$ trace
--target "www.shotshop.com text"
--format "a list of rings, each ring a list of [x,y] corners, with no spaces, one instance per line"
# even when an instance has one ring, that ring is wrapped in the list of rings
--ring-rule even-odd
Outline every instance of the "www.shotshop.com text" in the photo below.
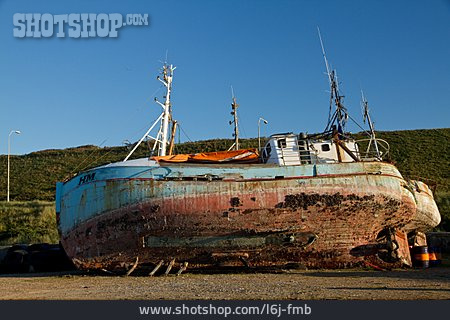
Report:
[[[204,305],[197,305],[191,306],[184,304],[175,307],[149,306],[139,306],[139,315],[220,315],[226,318],[228,315],[271,315],[280,317],[284,314],[289,315],[310,315],[312,311],[311,307],[306,304],[300,306],[296,306],[290,303],[286,305],[266,303],[260,306],[216,306],[212,304]]]

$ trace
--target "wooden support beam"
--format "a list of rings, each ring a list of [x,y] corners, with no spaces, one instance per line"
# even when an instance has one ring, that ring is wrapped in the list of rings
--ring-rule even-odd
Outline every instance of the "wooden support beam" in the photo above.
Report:
[[[136,257],[136,260],[132,267],[126,274],[126,276],[128,276],[135,270],[138,265],[139,259],[139,257]]]
[[[167,276],[171,270],[175,262],[175,258],[171,260],[166,270],[164,275]]]
[[[173,151],[175,142],[175,137],[177,125],[177,121],[175,120],[173,120],[172,123],[171,140],[170,138],[169,150],[168,155],[173,155]]]
[[[153,276],[159,269],[162,266],[164,262],[164,260],[161,260],[150,273],[149,276]]]
[[[184,262],[180,269],[179,270],[176,275],[178,276],[182,274],[181,273],[185,271],[186,270],[188,266],[188,262]]]
[[[359,160],[353,152],[349,149],[348,148],[345,144],[345,143],[339,140],[336,140],[337,143],[355,162],[359,162]]]

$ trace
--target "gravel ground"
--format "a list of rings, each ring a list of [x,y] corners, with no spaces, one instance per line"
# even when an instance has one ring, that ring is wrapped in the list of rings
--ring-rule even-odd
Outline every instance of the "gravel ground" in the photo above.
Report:
[[[125,277],[113,276],[85,275],[78,272],[62,273],[0,275],[0,299],[7,300],[35,299],[40,300],[52,299],[73,300],[96,299],[102,300],[143,299],[149,300],[170,299],[193,299],[197,300],[220,299],[226,300],[233,299],[283,300],[288,299],[388,299],[450,299],[450,267],[438,267],[424,270],[373,271],[355,270],[298,270],[281,273],[260,273],[204,274],[187,273],[180,276],[156,277],[134,276]]]

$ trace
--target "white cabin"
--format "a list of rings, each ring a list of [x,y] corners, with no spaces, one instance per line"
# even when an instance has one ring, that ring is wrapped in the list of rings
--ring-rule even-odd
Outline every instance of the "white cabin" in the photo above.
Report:
[[[328,163],[349,162],[361,161],[358,146],[354,140],[350,139],[340,141],[353,155],[353,157],[341,146],[337,144],[332,140],[312,139],[308,139],[306,135],[302,133],[298,135],[291,133],[273,134],[261,152],[262,162],[276,164],[283,166],[306,164]]]

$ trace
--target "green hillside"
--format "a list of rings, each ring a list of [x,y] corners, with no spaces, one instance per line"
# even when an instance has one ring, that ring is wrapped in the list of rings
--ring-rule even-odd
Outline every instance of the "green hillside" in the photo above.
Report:
[[[55,183],[71,176],[84,169],[112,162],[123,160],[128,152],[127,147],[109,147],[101,148],[94,146],[82,146],[61,150],[46,150],[19,156],[11,156],[11,199],[15,201],[32,201],[37,200],[54,201]],[[450,146],[450,128],[442,129],[382,132],[377,133],[378,137],[388,141],[391,148],[390,157],[405,177],[410,178],[419,178],[430,183],[434,181],[437,185],[436,197],[443,219],[440,229],[450,231],[450,205],[449,172],[450,156],[446,151]],[[233,143],[228,139],[216,139],[203,141],[182,143],[176,146],[176,153],[188,153],[225,150]],[[0,200],[6,199],[6,175],[7,159],[4,154],[0,159]],[[147,156],[149,152],[148,146],[143,145],[134,154],[135,158]],[[257,139],[248,139],[241,142],[241,148],[257,147]]]

